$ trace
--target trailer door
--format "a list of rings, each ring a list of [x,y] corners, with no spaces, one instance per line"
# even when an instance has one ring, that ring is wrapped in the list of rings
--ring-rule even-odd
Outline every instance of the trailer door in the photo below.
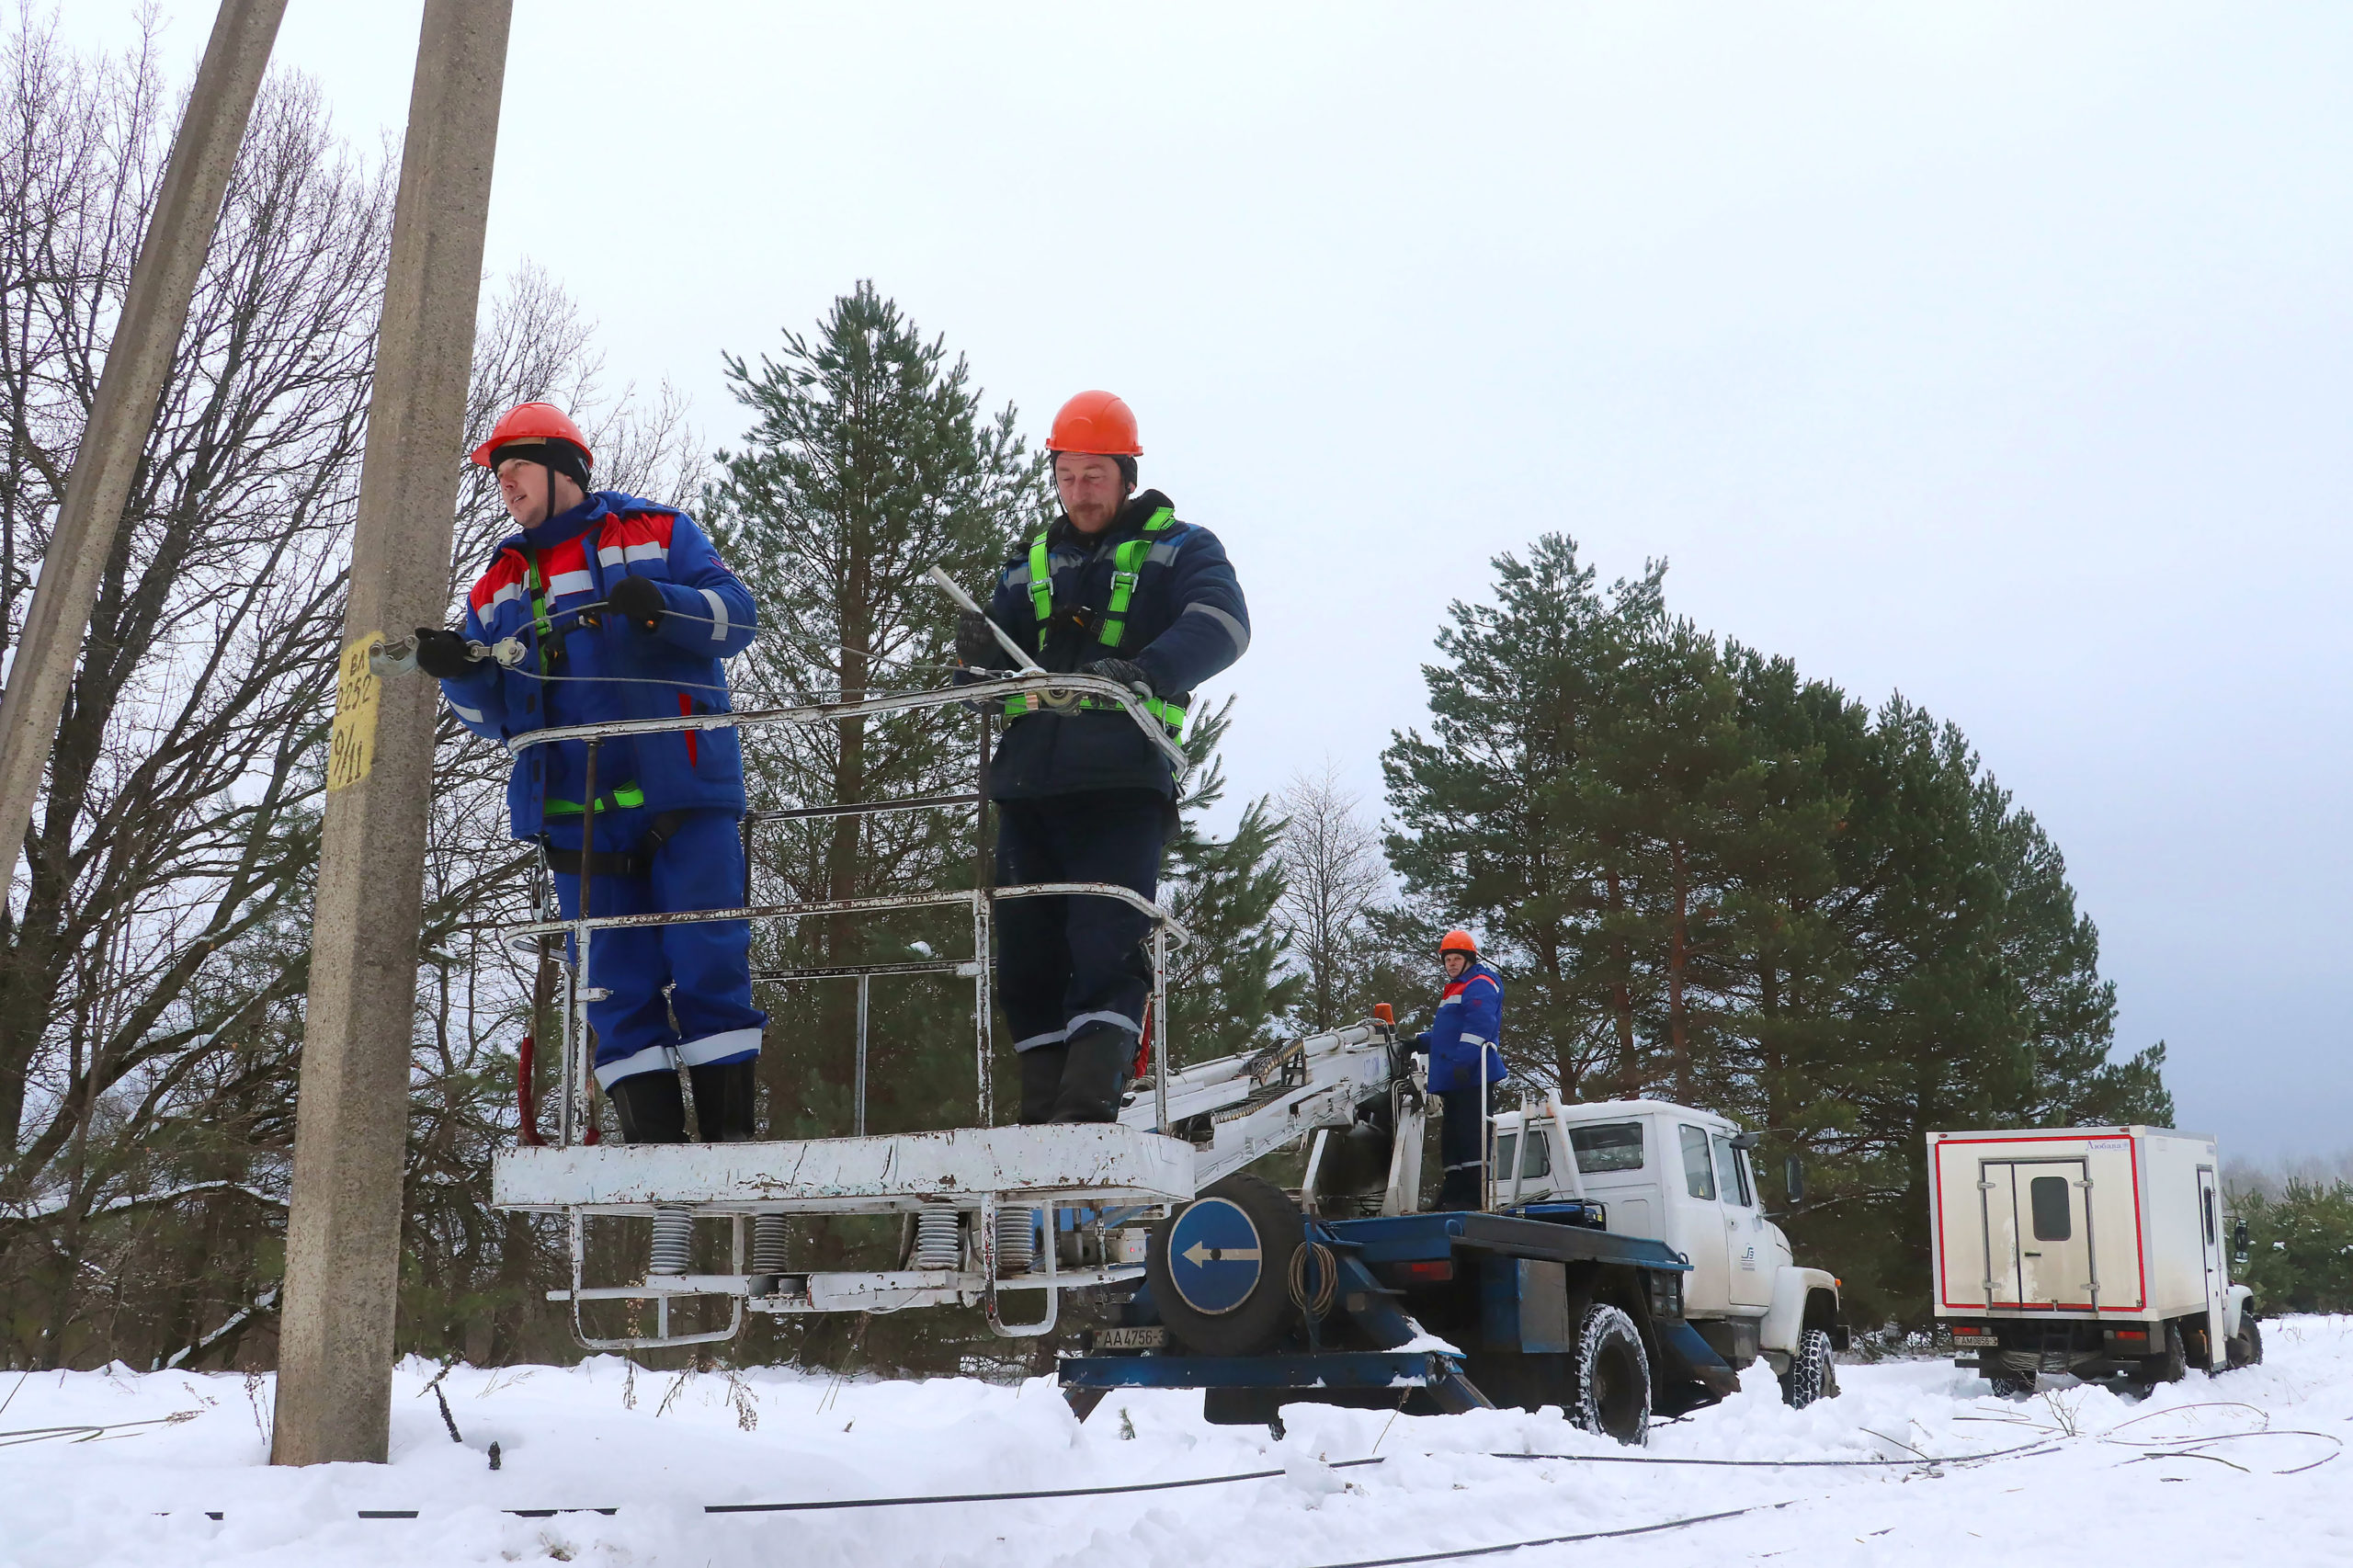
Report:
[[[1989,1305],[2096,1311],[2097,1292],[2091,1242],[2086,1164],[2079,1159],[1987,1160],[1981,1165],[1980,1190],[1984,1202],[1987,1290]]]
[[[2209,1370],[2226,1364],[2224,1343],[2227,1278],[2222,1261],[2221,1232],[2222,1216],[2216,1173],[2214,1167],[2201,1165],[2198,1169],[2200,1244],[2207,1312]]]

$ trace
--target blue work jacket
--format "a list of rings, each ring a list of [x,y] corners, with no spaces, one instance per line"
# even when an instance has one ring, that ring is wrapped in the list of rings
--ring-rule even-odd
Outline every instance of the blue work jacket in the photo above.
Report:
[[[708,538],[688,515],[616,492],[599,492],[553,520],[508,537],[469,596],[463,635],[493,647],[511,638],[523,654],[512,666],[485,659],[465,676],[440,683],[455,714],[472,731],[503,744],[541,728],[733,710],[722,662],[751,644],[757,628],[752,595],[717,557]],[[598,751],[597,809],[718,810],[741,814],[745,807],[740,742],[733,728],[604,740]],[[511,834],[527,839],[582,812],[587,744],[569,740],[517,752],[507,791]],[[598,611],[611,583],[626,574],[657,584],[667,613],[653,633]]]
[[[1474,1087],[1479,1081],[1476,1074],[1483,1056],[1486,1083],[1502,1082],[1508,1074],[1499,1048],[1503,988],[1498,971],[1483,961],[1474,960],[1445,987],[1431,1027],[1416,1037],[1416,1044],[1429,1054],[1428,1087],[1435,1093]]]
[[[1132,498],[1103,533],[1088,537],[1062,517],[1045,534],[1051,614],[1041,622],[1031,550],[1007,562],[999,574],[987,614],[1049,672],[1070,673],[1102,658],[1126,658],[1144,669],[1157,698],[1183,708],[1199,685],[1233,664],[1250,644],[1249,615],[1238,580],[1218,538],[1204,528],[1174,520],[1172,505],[1162,493],[1150,489]],[[1168,760],[1123,710],[1040,710],[1013,718],[992,763],[989,793],[997,800],[1040,798],[1099,790],[1146,789],[1174,798],[1174,772]],[[1120,549],[1139,540],[1140,570],[1124,604],[1113,614]]]

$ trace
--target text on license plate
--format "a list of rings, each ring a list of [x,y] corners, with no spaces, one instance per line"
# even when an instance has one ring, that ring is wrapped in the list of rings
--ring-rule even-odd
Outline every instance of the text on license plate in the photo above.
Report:
[[[1164,1325],[1107,1327],[1097,1331],[1092,1335],[1092,1348],[1097,1351],[1154,1349],[1165,1348],[1168,1333]]]

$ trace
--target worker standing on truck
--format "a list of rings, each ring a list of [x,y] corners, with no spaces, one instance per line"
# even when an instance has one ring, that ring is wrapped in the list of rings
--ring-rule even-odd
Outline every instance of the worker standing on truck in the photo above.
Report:
[[[1013,663],[987,629],[993,619],[1048,671],[1104,676],[1133,688],[1175,737],[1195,690],[1246,651],[1251,631],[1242,589],[1216,536],[1176,518],[1172,502],[1157,489],[1138,492],[1139,427],[1129,405],[1107,392],[1084,392],[1061,407],[1047,442],[1063,513],[1001,570],[985,614],[962,617],[955,641],[959,660],[971,670],[1002,670]],[[996,886],[1073,881],[1114,883],[1152,899],[1165,840],[1176,821],[1176,779],[1169,759],[1115,702],[1093,698],[1059,711],[1017,697],[1006,703],[1007,728],[991,766],[989,794],[999,811]],[[997,983],[1020,1062],[1021,1122],[1107,1122],[1117,1119],[1123,1084],[1137,1051],[1150,977],[1148,917],[1117,901],[1085,896],[1012,899],[997,904]]]
[[[551,404],[530,402],[507,412],[472,459],[495,473],[502,499],[519,531],[505,540],[470,595],[462,631],[417,628],[418,665],[439,679],[453,712],[474,733],[501,743],[542,728],[732,711],[722,664],[754,640],[756,605],[689,515],[617,492],[587,490],[593,455],[574,421]],[[745,865],[739,824],[746,807],[738,733],[717,728],[604,739],[597,749],[594,802],[586,801],[587,743],[574,739],[519,753],[506,790],[512,836],[543,844],[564,918],[577,916],[583,872],[588,876],[591,916],[735,908],[744,895]],[[746,924],[740,921],[601,929],[590,938],[588,983],[607,994],[588,1003],[597,1081],[613,1101],[623,1139],[631,1143],[685,1142],[685,1109],[676,1068],[688,1068],[701,1136],[708,1142],[752,1137],[754,1074],[767,1016],[752,1006]],[[584,826],[594,811],[593,857],[583,865]]]
[[[1431,1027],[1416,1038],[1416,1045],[1428,1053],[1428,1088],[1441,1099],[1440,1150],[1444,1176],[1435,1207],[1441,1210],[1473,1210],[1484,1207],[1486,1147],[1493,1088],[1508,1075],[1499,1046],[1503,988],[1498,971],[1479,958],[1476,942],[1466,929],[1448,931],[1438,949],[1448,979]]]

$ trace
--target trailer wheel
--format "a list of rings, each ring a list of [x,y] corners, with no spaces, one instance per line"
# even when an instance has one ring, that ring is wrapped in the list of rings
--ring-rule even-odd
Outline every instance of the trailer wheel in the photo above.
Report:
[[[1573,1355],[1574,1396],[1569,1407],[1573,1419],[1586,1431],[1606,1434],[1629,1446],[1645,1445],[1652,1403],[1650,1367],[1639,1333],[1631,1318],[1620,1307],[1595,1303],[1585,1312]]]
[[[1831,1338],[1826,1330],[1813,1328],[1804,1330],[1788,1369],[1779,1380],[1784,1401],[1792,1409],[1803,1409],[1818,1400],[1838,1395]]]
[[[1153,1227],[1147,1256],[1147,1281],[1163,1322],[1176,1340],[1199,1355],[1242,1356],[1264,1353],[1280,1341],[1294,1310],[1289,1297],[1288,1270],[1293,1254],[1304,1240],[1304,1218],[1282,1190],[1261,1177],[1247,1174],[1226,1176]]]
[[[2037,1373],[2008,1371],[1990,1375],[1987,1380],[1991,1393],[1996,1397],[2012,1399],[2028,1397],[2035,1392],[2038,1385]]]

